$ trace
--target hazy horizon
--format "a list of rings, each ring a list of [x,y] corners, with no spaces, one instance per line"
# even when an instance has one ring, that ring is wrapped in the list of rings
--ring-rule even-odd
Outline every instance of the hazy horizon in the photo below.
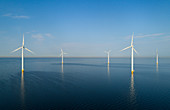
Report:
[[[105,56],[64,56],[64,58],[106,58],[106,59],[109,57]],[[59,56],[24,56],[24,58],[62,58]],[[0,58],[21,58],[21,56],[0,56]],[[133,57],[136,58],[156,58],[156,56],[135,56],[137,57]],[[110,56],[110,58],[131,58],[131,56],[119,56],[121,57],[117,56]],[[158,57],[161,58],[170,58],[170,56],[164,56],[162,57]]]

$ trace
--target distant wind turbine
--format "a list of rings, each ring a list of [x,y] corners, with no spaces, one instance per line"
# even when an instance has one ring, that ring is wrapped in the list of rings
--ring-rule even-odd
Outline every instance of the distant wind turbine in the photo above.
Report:
[[[122,51],[127,50],[125,49],[131,48],[131,72],[133,75],[134,70],[133,65],[133,52],[134,50],[137,54],[137,52],[134,48],[133,41],[134,32],[132,35],[132,37],[131,46],[125,48],[120,51]]]
[[[60,55],[62,58],[62,65],[63,63],[63,58],[64,54],[66,54],[68,53],[64,53],[62,49],[61,50],[61,54]]]
[[[156,51],[156,63],[158,66],[158,48]]]
[[[30,52],[33,53],[32,51],[27,48],[25,48],[24,43],[24,33],[23,36],[23,42],[22,46],[11,52],[12,53],[17,51],[21,49],[22,49],[22,72],[24,72],[24,49],[25,49]]]
[[[109,60],[109,58],[111,50],[107,51],[104,52],[108,54],[108,65],[110,63]]]

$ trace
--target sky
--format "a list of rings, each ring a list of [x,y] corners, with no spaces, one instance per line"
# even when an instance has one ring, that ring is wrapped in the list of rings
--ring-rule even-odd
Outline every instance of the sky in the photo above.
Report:
[[[38,57],[59,57],[61,48],[65,51],[63,52],[69,53],[65,56],[77,57],[75,56],[85,57],[83,56],[104,57],[108,55],[104,51],[108,50],[112,50],[109,56],[116,57],[129,57],[131,52],[130,49],[120,52],[120,50],[128,46],[130,46],[132,33],[134,32],[134,46],[138,53],[134,56],[143,57],[154,57],[157,49],[160,57],[170,57],[170,7],[170,0],[0,0],[0,57],[4,57],[21,56],[21,50],[14,53],[9,53],[22,45],[22,38],[24,33],[25,39],[25,47],[33,51],[36,54],[32,54],[26,51],[24,52],[25,56]]]

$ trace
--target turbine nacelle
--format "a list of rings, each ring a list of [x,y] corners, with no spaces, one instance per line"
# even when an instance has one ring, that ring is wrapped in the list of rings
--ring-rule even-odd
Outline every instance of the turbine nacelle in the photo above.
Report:
[[[110,55],[109,55],[111,51],[110,49],[109,51],[105,51],[106,54],[107,52],[108,58],[108,65],[110,63],[109,58]]]
[[[129,46],[119,51],[123,51],[127,49],[132,48],[133,50],[133,52],[134,50],[137,55],[138,53],[135,49],[133,43],[133,41],[134,31],[132,35],[131,46]]]
[[[61,52],[60,56],[64,56],[62,55],[67,54],[69,53],[65,53],[61,48]]]
[[[25,48],[24,43],[24,33],[23,36],[23,41],[22,46],[18,48],[11,52],[12,53],[17,51],[21,49],[24,49],[32,53],[33,54],[35,52],[33,52],[27,48]]]
[[[63,58],[64,54],[68,54],[64,52],[63,51],[61,48],[61,54],[60,55],[62,58],[62,65],[63,63]]]
[[[107,51],[103,51],[108,54],[112,51],[111,50]]]

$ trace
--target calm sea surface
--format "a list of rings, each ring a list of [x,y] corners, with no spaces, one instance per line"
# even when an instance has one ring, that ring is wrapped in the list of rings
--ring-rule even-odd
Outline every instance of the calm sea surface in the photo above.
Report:
[[[0,110],[9,110],[16,109],[33,110],[46,109],[44,110],[62,109],[71,110],[69,109],[80,110],[78,109],[85,110],[89,109],[93,110],[97,109],[98,110],[129,109],[133,110],[134,109],[159,109],[163,110],[170,109],[170,59],[166,58],[159,58],[159,66],[156,66],[154,58],[135,58],[135,63],[134,67],[135,71],[133,75],[131,75],[130,70],[130,58],[110,58],[110,65],[107,64],[107,58],[65,58],[63,66],[61,63],[61,59],[57,58],[25,58],[25,71],[23,75],[21,72],[21,58],[0,58]]]

